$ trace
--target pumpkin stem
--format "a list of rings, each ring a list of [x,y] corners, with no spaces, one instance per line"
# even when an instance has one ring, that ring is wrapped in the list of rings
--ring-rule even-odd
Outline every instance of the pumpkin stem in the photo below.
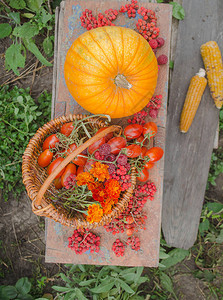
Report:
[[[118,74],[115,78],[114,80],[116,85],[119,87],[125,88],[128,89],[132,88],[132,86],[127,80],[124,75],[120,74]]]

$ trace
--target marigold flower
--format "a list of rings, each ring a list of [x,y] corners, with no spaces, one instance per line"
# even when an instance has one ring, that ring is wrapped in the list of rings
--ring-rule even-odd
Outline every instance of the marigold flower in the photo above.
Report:
[[[90,223],[98,222],[102,219],[103,215],[103,209],[99,206],[101,205],[95,204],[91,205],[89,205],[88,210],[87,222],[88,221]]]
[[[78,183],[76,184],[80,186],[85,185],[91,182],[94,182],[94,179],[92,175],[88,172],[83,172],[79,174],[78,174],[76,178],[77,182]]]
[[[118,199],[120,195],[121,191],[121,186],[119,182],[115,179],[112,179],[108,180],[105,184],[105,188],[106,192],[109,197],[109,198],[113,198],[114,201],[115,201],[114,199]]]
[[[104,214],[108,214],[111,213],[112,209],[111,211],[112,205],[109,201],[107,203],[107,200],[104,204],[103,211]]]
[[[98,179],[98,181],[100,181],[104,182],[106,180],[104,179],[109,179],[110,177],[108,170],[108,166],[99,162],[96,162],[91,169],[90,172],[94,177]]]

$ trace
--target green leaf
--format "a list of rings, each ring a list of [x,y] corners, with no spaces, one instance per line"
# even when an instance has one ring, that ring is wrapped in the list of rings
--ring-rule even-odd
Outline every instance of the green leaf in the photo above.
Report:
[[[216,242],[220,244],[223,243],[223,229],[221,229],[220,233],[216,239]]]
[[[168,3],[173,6],[173,9],[172,13],[173,17],[174,17],[179,20],[183,20],[185,16],[185,12],[183,7],[179,3],[173,2]]]
[[[31,40],[24,39],[24,43],[27,49],[34,54],[41,63],[45,65],[50,67],[51,66],[53,65],[47,61],[43,56],[33,41]]]
[[[169,68],[172,69],[174,68],[174,62],[175,61],[171,60],[169,62]]]
[[[99,285],[98,286],[91,289],[89,290],[93,293],[94,293],[98,294],[107,292],[112,289],[115,283],[115,278],[114,280],[110,280],[110,282],[106,282]]]
[[[189,251],[187,250],[177,248],[175,249],[174,249],[168,253],[169,257],[168,258],[161,261],[161,264],[165,266],[165,268],[161,266],[159,266],[160,270],[166,269],[172,266],[173,266],[184,259],[185,257],[189,255]]]
[[[59,286],[52,286],[53,289],[59,292],[69,292],[74,290],[74,288],[63,287]]]
[[[207,219],[205,219],[205,221],[199,224],[199,231],[202,235],[205,231],[208,231],[210,224],[209,220]]]
[[[163,0],[157,0],[157,3],[163,3],[165,1]]]
[[[6,67],[9,71],[11,68],[18,77],[19,74],[18,69],[19,67],[24,68],[25,64],[25,58],[21,53],[21,45],[19,44],[13,44],[6,50],[5,55],[5,59]]]
[[[160,281],[163,288],[167,291],[174,294],[173,286],[172,281],[168,275],[163,272],[161,272],[160,277]]]
[[[12,8],[20,10],[18,9],[24,9],[26,6],[26,4],[24,0],[10,0],[10,3],[9,4]]]
[[[43,0],[27,0],[27,5],[32,11],[37,12],[38,12],[41,7],[42,3],[43,5]]]
[[[80,270],[80,271],[85,272],[86,272],[86,270],[84,266],[85,265],[82,265],[78,264],[78,266]]]
[[[210,211],[213,211],[215,213],[220,213],[223,209],[223,204],[219,203],[211,202],[207,203],[206,205]]]
[[[90,283],[95,283],[96,281],[96,279],[91,279],[83,281],[82,281],[78,284],[81,286],[88,286],[92,284]]]
[[[76,295],[78,300],[88,300],[84,295],[80,289],[78,288],[75,289]],[[72,299],[71,297],[70,299]]]
[[[8,14],[9,16],[16,24],[20,24],[20,13],[18,12],[11,12]]]
[[[9,36],[12,31],[12,28],[10,24],[6,23],[2,23],[1,25],[0,23],[0,37],[1,39],[6,37]]]
[[[41,20],[43,24],[45,24],[50,20],[52,19],[52,15],[49,13],[43,8],[42,7],[41,14]]]
[[[127,293],[132,294],[136,292],[127,284],[122,280],[118,278],[117,280],[120,284],[122,289],[123,288]]]
[[[35,16],[33,13],[23,13],[22,16],[26,18],[31,19]]]
[[[43,42],[43,47],[45,54],[49,56],[52,55],[53,48],[53,44],[50,38],[51,37],[46,37]]]
[[[24,278],[21,278],[17,281],[15,286],[19,293],[23,295],[28,294],[31,288],[31,283],[30,283],[28,278],[26,277],[22,277]]]
[[[3,297],[8,297],[10,299],[15,299],[17,295],[17,291],[15,287],[10,285],[3,287],[1,292],[2,292]]]
[[[36,24],[32,24],[28,22],[27,22],[20,26],[16,27],[13,32],[13,35],[17,37],[28,39],[28,40],[37,35],[39,32],[38,26]]]
[[[160,251],[159,255],[159,259],[167,259],[169,256],[170,255],[162,251]]]

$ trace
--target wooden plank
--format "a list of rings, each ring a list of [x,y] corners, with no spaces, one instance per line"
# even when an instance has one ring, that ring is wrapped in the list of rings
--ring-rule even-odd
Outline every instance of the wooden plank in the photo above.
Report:
[[[184,134],[179,132],[179,125],[180,115],[183,105],[187,89],[191,78],[203,65],[202,59],[200,55],[200,45],[210,40],[216,40],[223,50],[223,1],[221,0],[183,0],[183,4],[186,14],[185,20],[181,21],[179,26],[176,56],[172,81],[170,89],[166,138],[165,164],[164,183],[164,196],[162,214],[162,227],[165,239],[169,245],[187,249],[193,245],[196,239],[201,211],[203,203],[211,156],[213,150],[214,140],[218,122],[219,110],[215,107],[214,102],[211,98],[208,86],[206,89],[193,123],[188,133]]]
[[[102,243],[100,252],[92,254],[88,253],[81,255],[77,255],[67,247],[67,238],[72,235],[73,229],[62,225],[51,220],[46,219],[46,262],[55,262],[66,263],[114,265],[137,266],[148,266],[153,267],[158,266],[161,222],[161,213],[163,190],[163,177],[164,161],[162,158],[150,173],[150,178],[156,185],[158,190],[153,201],[147,203],[144,210],[148,217],[147,230],[138,232],[141,243],[141,251],[137,252],[127,249],[126,253],[124,257],[117,258],[111,250],[112,244],[116,238],[126,239],[126,235],[119,234],[114,237],[111,233],[107,233],[103,227],[93,231],[101,236]],[[63,76],[63,68],[66,52],[75,38],[85,31],[80,25],[79,17],[81,13],[85,8],[92,9],[94,12],[105,11],[110,5],[108,1],[70,1],[62,2],[59,14],[58,23],[58,49],[56,57],[57,79],[55,85],[54,116],[72,113],[81,113],[85,112],[75,101],[68,92]],[[154,140],[154,144],[165,148],[165,135],[166,113],[168,86],[168,75],[169,65],[163,65],[160,70],[157,87],[155,94],[163,94],[163,103],[157,120],[158,130],[157,138]],[[158,55],[164,53],[169,56],[170,46],[170,37],[172,14],[172,7],[168,5],[158,4],[152,4],[145,0],[140,4],[149,8],[155,10],[158,17],[158,25],[161,29],[160,36],[165,38],[166,44],[159,50]],[[114,22],[119,25],[134,28],[136,20],[129,19],[124,15]],[[117,9],[123,4],[123,0],[117,0],[112,2],[112,8]],[[115,119],[114,123],[122,125],[127,125],[127,118],[122,119]],[[151,117],[146,120],[151,120]]]

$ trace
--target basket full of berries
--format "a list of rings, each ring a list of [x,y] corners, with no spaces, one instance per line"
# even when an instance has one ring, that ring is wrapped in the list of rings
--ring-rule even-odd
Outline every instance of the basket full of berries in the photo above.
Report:
[[[100,115],[89,116],[83,115],[70,115],[57,118],[51,121],[38,130],[34,136],[30,141],[24,153],[22,167],[23,181],[27,191],[28,195],[32,201],[32,208],[34,213],[40,216],[48,217],[62,224],[76,228],[94,228],[108,223],[114,218],[118,217],[122,211],[126,208],[135,188],[136,182],[136,169],[132,162],[126,154],[127,144],[127,139],[122,136],[122,127],[115,125],[109,125],[105,118]],[[129,151],[131,152],[132,146],[130,145]]]

